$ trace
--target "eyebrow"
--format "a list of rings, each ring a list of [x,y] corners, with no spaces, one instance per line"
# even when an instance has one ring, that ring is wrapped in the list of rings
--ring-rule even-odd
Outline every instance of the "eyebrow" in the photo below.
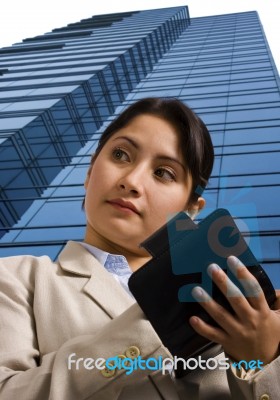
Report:
[[[187,172],[186,168],[177,158],[169,157],[171,156],[161,155],[159,154],[155,157],[157,158],[168,161],[174,162],[180,166],[185,171],[183,172]],[[121,136],[117,137],[113,140],[123,139],[129,142],[134,148],[139,149],[140,147],[138,143],[132,139],[128,137],[124,136]]]

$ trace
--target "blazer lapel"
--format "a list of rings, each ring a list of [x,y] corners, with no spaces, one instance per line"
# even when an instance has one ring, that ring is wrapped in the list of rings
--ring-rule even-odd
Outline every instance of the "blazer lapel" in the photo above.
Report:
[[[77,242],[69,241],[59,256],[59,262],[63,270],[74,274],[84,276],[89,278],[83,289],[111,318],[118,316],[134,303],[135,301],[121,286],[117,280],[96,260],[97,259],[81,245]]]

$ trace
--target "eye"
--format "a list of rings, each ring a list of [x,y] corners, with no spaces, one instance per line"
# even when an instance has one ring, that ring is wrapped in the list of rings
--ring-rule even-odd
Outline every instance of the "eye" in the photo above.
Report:
[[[120,148],[115,148],[112,153],[112,155],[115,160],[122,161],[127,161],[129,160],[129,156],[128,155],[125,151]]]
[[[159,178],[166,181],[174,181],[176,180],[176,176],[174,172],[166,168],[160,167],[155,170],[154,174]]]

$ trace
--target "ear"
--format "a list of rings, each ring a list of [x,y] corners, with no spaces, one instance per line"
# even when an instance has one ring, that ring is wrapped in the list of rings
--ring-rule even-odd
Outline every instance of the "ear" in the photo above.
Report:
[[[94,162],[96,158],[96,154],[94,153],[93,155],[92,153],[90,165],[88,169],[86,179],[85,178],[84,185],[85,189],[87,189],[90,177],[91,172]]]
[[[196,201],[188,204],[187,211],[191,218],[194,219],[204,207],[205,207],[206,203],[205,199],[203,197],[199,197]]]

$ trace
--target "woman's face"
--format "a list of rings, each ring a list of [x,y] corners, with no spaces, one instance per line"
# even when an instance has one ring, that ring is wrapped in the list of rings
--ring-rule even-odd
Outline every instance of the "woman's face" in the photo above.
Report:
[[[86,191],[85,206],[87,221],[86,241],[107,251],[114,250],[119,252],[123,249],[140,255],[144,250],[139,249],[139,244],[165,223],[171,214],[187,208],[192,186],[192,179],[187,171],[180,147],[179,135],[171,124],[159,117],[153,115],[145,114],[134,118],[128,125],[114,134],[106,143],[90,168],[85,184]],[[199,208],[199,204],[192,205],[192,209]]]

